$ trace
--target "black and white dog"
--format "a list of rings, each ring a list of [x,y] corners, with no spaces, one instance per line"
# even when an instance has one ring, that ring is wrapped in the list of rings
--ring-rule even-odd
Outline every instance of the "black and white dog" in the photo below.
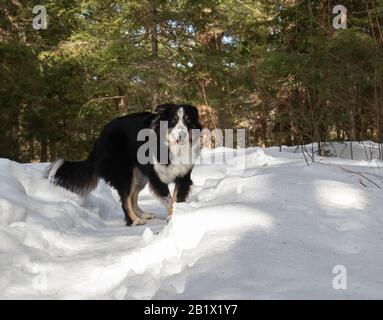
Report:
[[[191,177],[193,162],[190,155],[194,157],[199,150],[193,147],[199,144],[198,133],[201,128],[199,121],[198,111],[195,107],[188,105],[164,104],[157,107],[154,113],[147,112],[135,113],[115,119],[105,126],[87,159],[83,161],[66,161],[59,159],[48,168],[47,177],[53,183],[83,196],[89,193],[96,188],[99,179],[102,178],[118,191],[121,201],[127,225],[138,225],[145,224],[147,219],[152,219],[154,215],[144,212],[138,205],[138,194],[149,183],[150,188],[167,208],[169,219],[172,213],[174,202],[185,202],[192,184]],[[171,196],[168,186],[169,183],[175,183],[173,196]],[[187,161],[179,161],[186,154]]]

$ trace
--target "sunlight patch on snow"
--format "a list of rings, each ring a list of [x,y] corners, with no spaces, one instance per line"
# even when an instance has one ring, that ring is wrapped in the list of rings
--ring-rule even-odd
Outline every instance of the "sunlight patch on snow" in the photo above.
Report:
[[[351,208],[356,209],[363,210],[365,206],[365,200],[363,196],[362,191],[344,183],[328,180],[322,180],[317,183],[316,189],[317,191],[317,198],[320,204],[324,206],[329,206],[334,208],[345,209]]]

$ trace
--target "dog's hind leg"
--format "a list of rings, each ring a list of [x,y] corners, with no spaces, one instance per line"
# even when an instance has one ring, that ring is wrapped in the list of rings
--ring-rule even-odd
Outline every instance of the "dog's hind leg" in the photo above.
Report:
[[[125,215],[126,224],[129,226],[131,225],[135,226],[136,225],[141,225],[147,222],[143,219],[142,219],[137,216],[136,209],[134,205],[134,189],[135,191],[134,179],[128,179],[124,184],[117,187],[116,188],[120,196],[123,211]]]
[[[133,226],[138,225],[142,225],[146,223],[146,221],[138,216],[134,205],[133,198],[133,192],[127,193],[128,192],[123,192],[122,197],[121,195],[122,208],[124,212],[125,216],[126,223],[128,226],[133,225]]]
[[[138,204],[138,198],[139,192],[142,190],[137,190],[137,189],[132,192],[132,198],[133,206],[137,215],[141,216],[139,217],[146,220],[155,218],[155,215],[151,213],[146,212],[139,207]]]
[[[145,224],[145,220],[142,219],[137,216],[136,211],[134,204],[133,197],[133,192],[135,188],[136,183],[133,170],[124,170],[122,163],[120,162],[110,162],[103,166],[109,168],[102,176],[107,182],[117,190],[120,197],[123,213],[124,211],[126,224],[127,226],[134,225],[138,225]]]
[[[138,198],[139,194],[144,188],[148,181],[148,180],[136,167],[133,171],[132,196],[132,200],[134,209],[136,213],[136,214],[140,216],[140,218],[147,220],[152,219],[156,216],[154,214],[146,212],[139,207],[138,204]]]

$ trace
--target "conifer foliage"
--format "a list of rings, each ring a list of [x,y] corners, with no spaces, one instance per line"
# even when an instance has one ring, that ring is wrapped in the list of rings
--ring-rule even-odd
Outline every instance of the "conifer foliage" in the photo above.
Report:
[[[259,1],[255,0],[48,0],[43,2],[36,0],[11,0],[0,2],[0,113],[2,117],[0,129],[0,157],[7,157],[20,161],[48,161],[58,156],[79,159],[85,156],[102,127],[112,118],[131,112],[152,110],[155,105],[168,101],[193,103],[208,112],[206,118],[207,126],[223,128],[247,128],[248,145],[298,145],[315,141],[320,146],[324,141],[372,140],[383,144],[383,0],[356,1],[308,0]],[[37,5],[45,5],[48,21],[47,29],[33,29],[33,8]],[[335,29],[333,8],[340,4],[347,8],[347,29]]]

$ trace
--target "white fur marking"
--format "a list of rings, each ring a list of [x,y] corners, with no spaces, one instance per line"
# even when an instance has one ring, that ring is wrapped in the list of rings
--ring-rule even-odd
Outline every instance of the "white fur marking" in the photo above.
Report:
[[[192,166],[191,164],[170,164],[168,165],[154,164],[154,168],[158,176],[163,183],[168,184],[174,181],[176,177],[181,177],[185,175],[191,170]]]
[[[58,159],[53,165],[49,172],[48,179],[51,183],[54,183],[56,173],[59,168],[63,165],[64,161],[64,159]]]
[[[179,117],[177,124],[170,131],[169,136],[171,144],[174,143],[179,143],[177,142],[180,137],[182,137],[181,141],[179,142],[186,143],[184,142],[188,140],[188,129],[185,125],[183,121],[184,114],[184,110],[182,107],[177,111],[178,119]]]
[[[193,166],[191,158],[191,147],[188,135],[188,129],[183,122],[184,110],[182,107],[176,112],[179,118],[178,122],[174,128],[170,131],[168,136],[169,142],[170,157],[168,159],[170,163],[167,165],[155,163],[154,168],[157,174],[162,182],[168,184],[175,181],[176,177],[181,177],[187,174],[191,170]],[[182,144],[177,142],[177,138],[181,136],[185,137]]]

